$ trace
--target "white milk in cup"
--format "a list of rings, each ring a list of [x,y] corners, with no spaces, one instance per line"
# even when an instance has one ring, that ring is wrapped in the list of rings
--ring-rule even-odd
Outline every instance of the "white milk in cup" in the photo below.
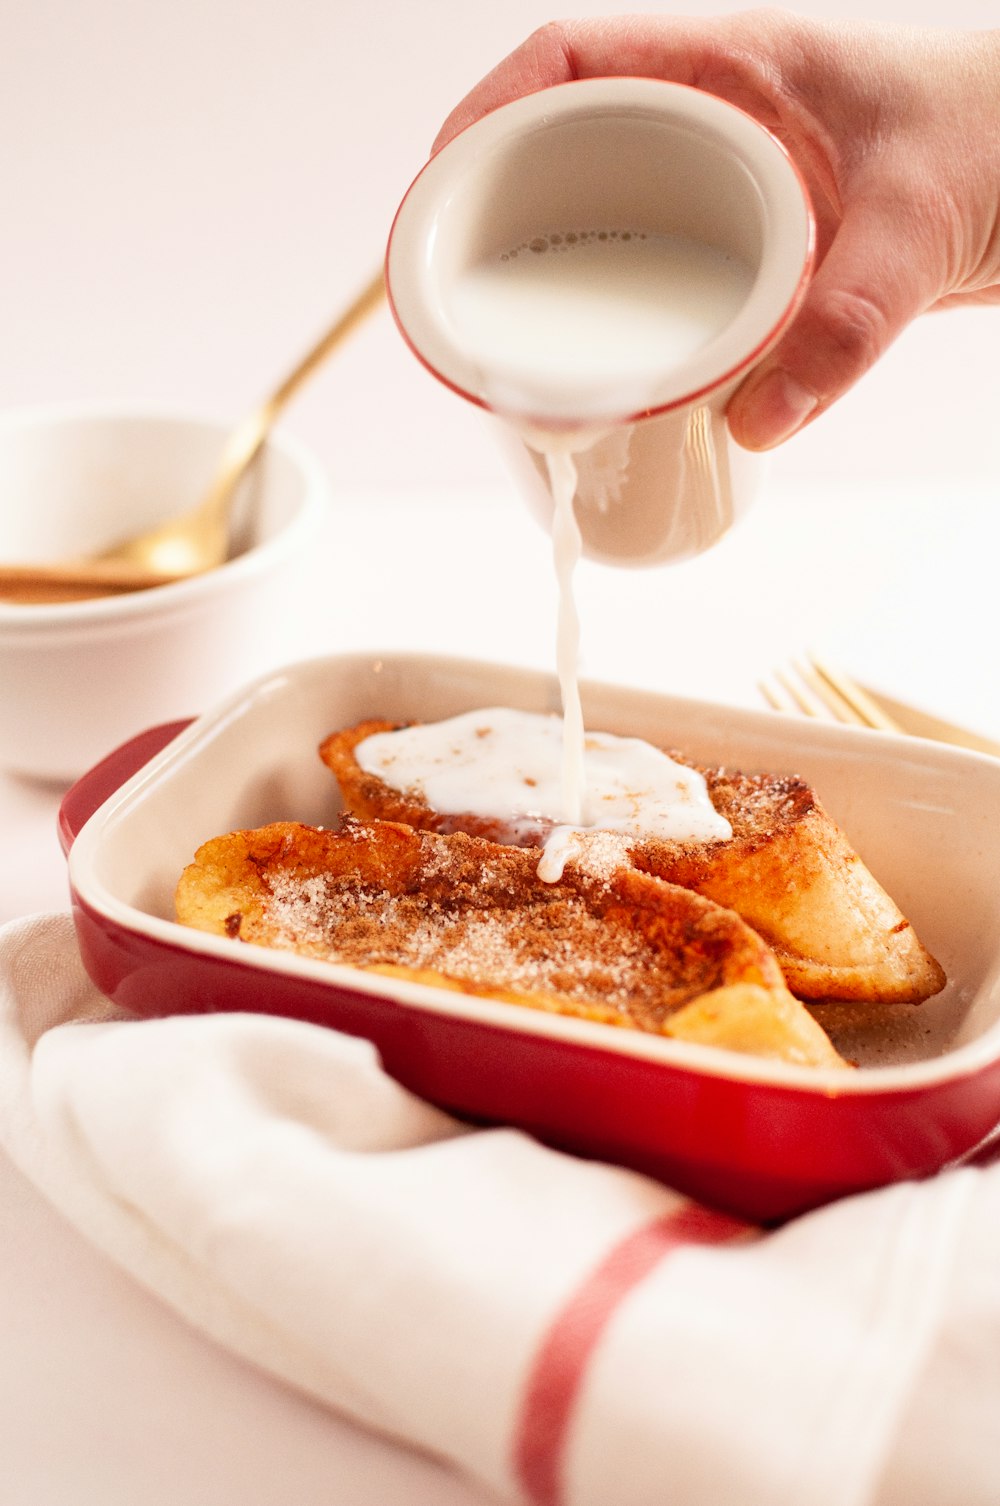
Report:
[[[431,160],[408,191],[392,227],[386,265],[390,303],[400,329],[417,355],[442,382],[499,417],[533,509],[548,527],[558,504],[586,556],[620,565],[658,564],[692,557],[718,540],[752,500],[761,460],[731,443],[723,414],[731,392],[780,335],[798,307],[812,267],[814,224],[801,178],[780,144],[752,118],[724,101],[689,87],[649,79],[603,78],[559,85],[503,106],[459,135]]]

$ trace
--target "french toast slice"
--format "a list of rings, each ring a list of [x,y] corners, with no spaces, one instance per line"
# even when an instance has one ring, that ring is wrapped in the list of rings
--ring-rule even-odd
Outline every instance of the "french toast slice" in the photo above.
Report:
[[[348,818],[338,831],[285,822],[217,837],[202,845],[176,885],[176,915],[186,926],[252,943],[473,995],[805,1065],[846,1067],[822,1028],[787,990],[780,967],[765,943],[733,913],[694,893],[628,867],[597,871],[571,864],[556,885],[539,880],[532,852],[464,834],[442,836],[396,822],[361,823]]]
[[[732,826],[732,838],[707,842],[637,839],[629,852],[636,868],[700,894],[736,911],[773,948],[792,993],[803,999],[918,1004],[942,989],[946,975],[803,779],[699,767],[679,752],[668,750],[671,757],[703,774],[714,807]],[[431,809],[418,790],[399,790],[359,765],[355,750],[365,738],[401,725],[386,720],[370,720],[330,734],[320,746],[320,756],[336,777],[347,812],[365,819],[392,819],[437,832],[464,831],[523,846],[541,846],[552,825],[527,818],[516,823]]]
[[[936,994],[946,982],[943,969],[925,948],[909,922],[821,804],[812,788],[803,779],[703,769],[712,803],[734,828],[731,840],[702,845],[646,840],[632,848],[633,861],[643,870],[682,885],[734,909],[772,946],[793,993],[806,999],[916,1004]]]

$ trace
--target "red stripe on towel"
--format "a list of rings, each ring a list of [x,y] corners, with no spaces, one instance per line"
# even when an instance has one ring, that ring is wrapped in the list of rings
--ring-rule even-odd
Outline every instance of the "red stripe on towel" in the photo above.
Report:
[[[528,1380],[514,1439],[514,1466],[518,1482],[533,1506],[563,1506],[563,1462],[574,1407],[590,1360],[600,1338],[624,1298],[672,1251],[687,1244],[718,1244],[747,1233],[749,1225],[696,1204],[687,1204],[638,1230],[619,1243],[587,1277],[554,1320],[539,1349]]]

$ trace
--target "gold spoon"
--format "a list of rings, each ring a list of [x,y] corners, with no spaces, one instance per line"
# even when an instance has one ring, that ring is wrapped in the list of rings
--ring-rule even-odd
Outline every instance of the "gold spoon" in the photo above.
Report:
[[[385,291],[382,270],[363,290],[272,393],[236,427],[226,443],[214,477],[199,504],[160,527],[124,540],[100,555],[64,561],[24,565],[0,564],[0,599],[24,603],[68,601],[151,588],[201,573],[222,564],[228,556],[228,515],[234,491],[286,404],[333,350],[381,303]]]

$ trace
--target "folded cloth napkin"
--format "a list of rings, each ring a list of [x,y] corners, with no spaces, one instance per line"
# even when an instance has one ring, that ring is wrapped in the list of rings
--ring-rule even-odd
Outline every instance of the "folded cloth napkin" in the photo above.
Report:
[[[96,994],[81,968],[68,915],[16,921],[0,932],[0,1137],[11,1157],[81,1231],[149,1288],[214,1339],[325,1404],[454,1463],[501,1499],[551,1506],[641,1506],[673,1499],[688,1506],[862,1506],[997,1505],[1000,1468],[994,1425],[1000,1406],[1000,1166],[961,1169],[838,1203],[767,1233],[696,1205],[645,1177],[553,1152],[510,1128],[471,1130],[406,1092],[384,1074],[369,1044],[309,1025],[247,1014],[136,1021]]]

